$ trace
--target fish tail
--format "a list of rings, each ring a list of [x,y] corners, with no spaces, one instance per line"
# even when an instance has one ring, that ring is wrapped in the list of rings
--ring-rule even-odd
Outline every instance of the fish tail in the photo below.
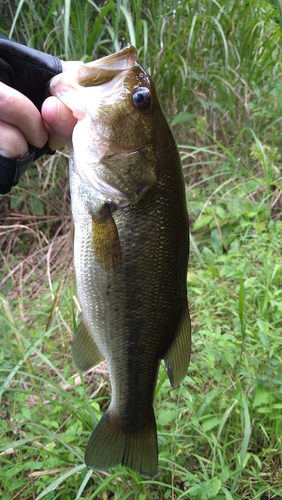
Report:
[[[119,418],[114,415],[109,408],[103,416],[94,431],[86,448],[85,455],[85,462],[88,468],[103,470],[114,467],[120,463],[125,466],[130,468],[141,475],[150,478],[154,476],[157,472],[158,454],[156,423],[153,408],[152,415],[147,424],[137,431],[129,430],[122,426]]]

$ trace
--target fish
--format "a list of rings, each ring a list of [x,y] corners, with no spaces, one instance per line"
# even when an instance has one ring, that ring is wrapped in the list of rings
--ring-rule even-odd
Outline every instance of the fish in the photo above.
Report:
[[[187,274],[189,250],[189,227],[182,167],[176,143],[160,105],[154,83],[146,71],[138,62],[136,48],[128,46],[118,52],[82,65],[77,69],[55,76],[50,83],[50,92],[61,100],[79,118],[73,132],[69,169],[72,213],[74,224],[74,262],[78,296],[82,309],[81,321],[72,341],[72,355],[75,366],[81,371],[86,371],[104,359],[107,363],[111,388],[111,398],[109,406],[94,430],[85,450],[85,463],[91,470],[107,470],[121,464],[145,477],[152,478],[157,474],[158,460],[157,428],[154,407],[154,396],[160,363],[163,358],[172,388],[179,385],[187,373],[191,350],[191,327],[187,295]]]

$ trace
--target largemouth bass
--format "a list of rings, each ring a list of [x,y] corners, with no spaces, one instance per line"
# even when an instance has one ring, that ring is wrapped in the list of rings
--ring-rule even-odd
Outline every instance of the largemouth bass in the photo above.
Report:
[[[82,308],[82,320],[74,337],[72,348],[74,362],[78,369],[85,371],[105,358],[108,367],[112,393],[109,407],[94,430],[85,452],[85,464],[92,469],[107,469],[120,463],[147,477],[153,477],[157,471],[158,453],[156,425],[153,406],[154,394],[160,361],[164,359],[171,386],[176,387],[186,375],[190,357],[190,325],[186,284],[189,246],[188,223],[183,175],[177,147],[161,109],[153,82],[147,73],[137,62],[136,49],[130,46],[115,54],[81,66],[76,72],[66,72],[53,78],[50,85],[51,93],[62,100],[79,120],[73,131],[73,149],[70,160],[70,177],[71,201],[74,224],[74,258],[78,295]]]

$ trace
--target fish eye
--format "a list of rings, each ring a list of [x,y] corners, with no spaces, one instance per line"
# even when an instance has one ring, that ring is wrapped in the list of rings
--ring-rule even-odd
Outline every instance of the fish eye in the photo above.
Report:
[[[141,110],[144,110],[148,108],[151,102],[151,98],[150,91],[147,89],[149,88],[141,87],[132,94],[132,99],[133,105],[137,108]]]

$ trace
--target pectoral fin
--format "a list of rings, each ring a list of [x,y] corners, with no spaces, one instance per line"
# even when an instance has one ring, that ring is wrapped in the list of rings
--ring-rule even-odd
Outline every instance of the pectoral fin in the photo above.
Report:
[[[97,346],[91,333],[85,323],[83,319],[82,319],[75,333],[72,344],[72,355],[73,361],[77,369],[83,372],[95,366],[101,362],[104,358]]]
[[[180,323],[175,337],[171,345],[164,358],[167,373],[172,387],[178,386],[185,376],[189,365],[191,352],[191,325],[187,300],[186,301]]]
[[[111,213],[109,206],[105,205],[98,214],[92,214],[92,240],[94,253],[99,263],[108,271],[113,270],[117,270],[120,266],[122,262],[122,257],[119,237],[116,225]]]

